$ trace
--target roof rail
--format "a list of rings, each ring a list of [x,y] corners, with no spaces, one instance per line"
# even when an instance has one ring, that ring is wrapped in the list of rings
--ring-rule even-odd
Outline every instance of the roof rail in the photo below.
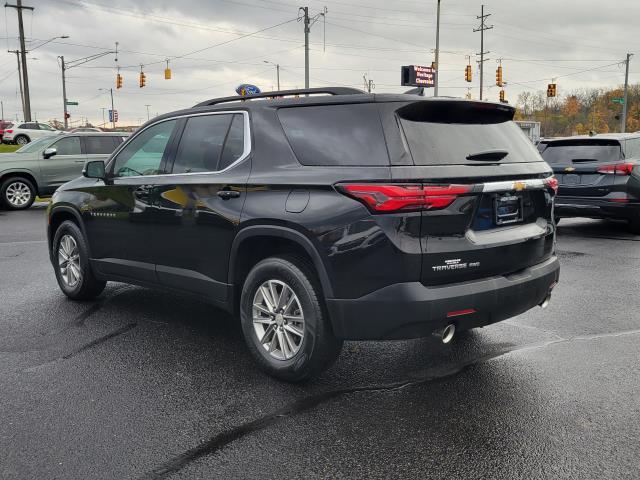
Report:
[[[210,106],[222,103],[249,100],[261,98],[281,97],[299,95],[319,94],[342,95],[361,94],[365,93],[364,91],[356,88],[346,87],[321,87],[319,88],[299,89],[285,90],[266,92],[244,96],[239,96],[225,97],[208,100],[195,105],[195,107]]]

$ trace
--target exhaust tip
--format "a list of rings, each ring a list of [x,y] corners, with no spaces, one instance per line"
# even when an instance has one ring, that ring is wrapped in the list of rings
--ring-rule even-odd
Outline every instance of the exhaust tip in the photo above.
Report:
[[[551,295],[549,294],[540,304],[539,306],[543,309],[547,308],[551,300]]]
[[[447,344],[451,342],[455,336],[455,332],[456,328],[454,324],[448,324],[442,331],[441,336],[441,340],[443,344]]]

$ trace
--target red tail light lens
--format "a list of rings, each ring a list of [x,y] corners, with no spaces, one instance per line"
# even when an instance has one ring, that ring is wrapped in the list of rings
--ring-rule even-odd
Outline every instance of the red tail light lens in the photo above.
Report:
[[[13,133],[13,130],[12,129],[8,129],[8,130],[3,131],[6,133]]]
[[[473,185],[452,185],[440,186],[430,185],[424,186],[417,184],[399,185],[377,184],[338,184],[338,189],[349,196],[363,202],[371,211],[383,213],[429,209],[440,209],[445,208],[452,204],[458,196],[473,191]]]
[[[631,175],[632,172],[636,164],[628,162],[628,163],[605,165],[597,169],[597,172],[603,174]]]
[[[554,194],[558,194],[558,180],[555,176],[551,176],[544,179],[544,181],[545,185],[553,190]]]

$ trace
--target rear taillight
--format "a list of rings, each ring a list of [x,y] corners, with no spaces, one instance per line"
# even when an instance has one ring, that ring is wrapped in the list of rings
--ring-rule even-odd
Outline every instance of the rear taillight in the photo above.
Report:
[[[336,187],[346,195],[361,201],[373,212],[385,213],[429,209],[429,210],[446,208],[453,203],[458,196],[473,191],[474,185],[428,185],[424,186],[419,184],[392,185],[386,184],[341,184]]]
[[[544,181],[545,185],[553,190],[554,194],[558,194],[558,180],[555,176],[551,176],[544,179]]]
[[[11,129],[7,129],[9,130],[5,130],[4,133],[13,133],[13,130]]]
[[[631,175],[632,172],[636,164],[632,163],[624,163],[618,164],[605,165],[598,168],[596,172],[603,174]]]

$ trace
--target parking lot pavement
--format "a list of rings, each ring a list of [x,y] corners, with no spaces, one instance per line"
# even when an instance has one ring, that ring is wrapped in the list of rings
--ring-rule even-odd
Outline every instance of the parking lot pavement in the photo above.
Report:
[[[640,462],[640,237],[628,234],[620,224],[588,220],[562,220],[559,230],[558,249],[562,263],[561,280],[546,311],[539,309],[459,338],[452,346],[442,346],[433,339],[393,342],[348,342],[336,364],[317,381],[303,385],[285,385],[258,372],[246,351],[238,322],[214,308],[176,295],[111,283],[97,302],[69,302],[59,291],[47,257],[44,209],[34,208],[24,212],[0,212],[0,479],[240,478],[617,478],[638,478]]]

